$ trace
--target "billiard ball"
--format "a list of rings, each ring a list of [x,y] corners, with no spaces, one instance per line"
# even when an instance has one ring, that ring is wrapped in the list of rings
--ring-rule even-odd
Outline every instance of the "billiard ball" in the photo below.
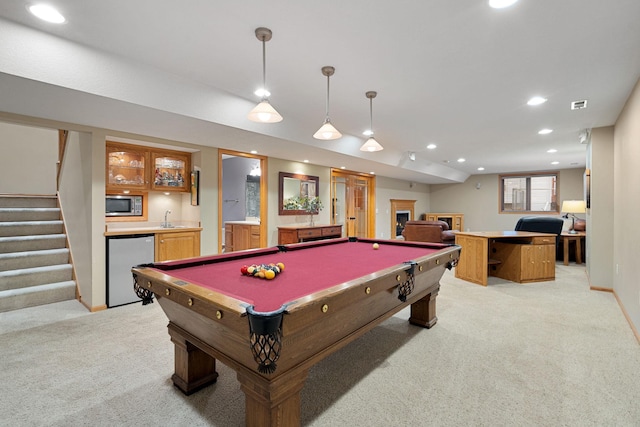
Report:
[[[373,245],[373,249],[376,250],[379,248],[379,244],[378,243],[374,243]]]

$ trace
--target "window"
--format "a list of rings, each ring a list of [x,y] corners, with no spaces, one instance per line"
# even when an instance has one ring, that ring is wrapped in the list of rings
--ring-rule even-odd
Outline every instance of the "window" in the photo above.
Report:
[[[500,213],[540,213],[544,212],[553,213],[559,213],[559,208],[557,200],[557,188],[558,172],[547,172],[549,173],[531,174],[512,174],[499,176],[500,184]]]

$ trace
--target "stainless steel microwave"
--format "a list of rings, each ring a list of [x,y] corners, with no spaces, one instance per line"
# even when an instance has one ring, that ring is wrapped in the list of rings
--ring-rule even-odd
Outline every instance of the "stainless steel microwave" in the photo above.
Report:
[[[107,195],[105,201],[105,216],[143,216],[142,207],[143,203],[142,200],[142,196],[116,195]]]

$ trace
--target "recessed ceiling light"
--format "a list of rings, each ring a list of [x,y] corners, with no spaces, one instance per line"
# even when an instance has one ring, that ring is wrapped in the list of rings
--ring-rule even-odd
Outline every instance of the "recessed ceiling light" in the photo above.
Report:
[[[477,170],[479,171],[483,171],[486,169],[483,167],[478,167]]]
[[[551,133],[554,131],[551,129],[545,128],[538,131],[538,134],[542,135],[546,135]]]
[[[527,104],[531,106],[535,106],[540,105],[546,102],[547,100],[546,98],[539,96],[535,96],[533,97],[527,101]]]
[[[462,163],[466,161],[466,159],[464,158],[459,158],[457,161],[457,162]]]
[[[559,161],[555,161],[551,162],[552,165],[556,165],[559,164]]]
[[[430,150],[432,150],[436,148],[437,146],[436,144],[432,143],[428,145],[427,146],[426,148]]]
[[[510,6],[517,2],[517,0],[489,0],[489,3],[490,7],[498,9],[505,8]]]
[[[60,24],[66,22],[65,17],[61,14],[54,8],[51,6],[43,4],[37,4],[35,5],[28,6],[28,10],[34,15],[39,18],[47,22]]]
[[[250,153],[253,154],[257,154],[257,151],[255,150],[251,150]]]
[[[547,153],[556,153],[557,151],[557,149],[551,149],[547,150]]]
[[[347,168],[345,166],[341,166],[340,169],[344,169],[343,170]]]
[[[363,130],[363,135],[368,136],[372,136],[374,134],[372,130],[365,130],[364,132]]]
[[[375,175],[375,172],[371,171],[370,173],[371,175]]]
[[[310,160],[306,159],[302,161],[305,163],[309,163],[309,161]]]

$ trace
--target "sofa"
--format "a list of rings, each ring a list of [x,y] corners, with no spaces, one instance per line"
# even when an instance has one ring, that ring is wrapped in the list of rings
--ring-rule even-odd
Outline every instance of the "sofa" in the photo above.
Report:
[[[443,221],[412,220],[406,222],[403,230],[402,235],[406,241],[413,241],[439,243],[451,244],[455,244],[455,234],[449,229],[449,225]]]

